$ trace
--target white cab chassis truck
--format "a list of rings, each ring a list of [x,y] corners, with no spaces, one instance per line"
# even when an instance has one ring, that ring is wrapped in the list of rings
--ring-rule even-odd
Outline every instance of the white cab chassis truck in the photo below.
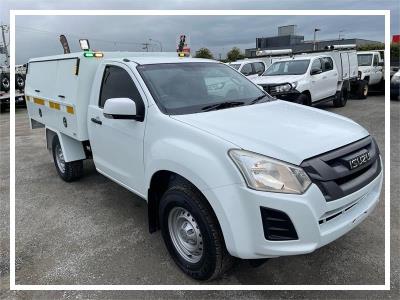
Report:
[[[369,86],[373,86],[378,87],[384,90],[384,63],[382,50],[378,51],[361,51],[357,52],[358,66],[358,77],[362,82],[358,87],[358,92],[356,92],[357,98],[365,99],[368,95],[369,90]]]
[[[334,107],[342,107],[346,105],[350,92],[357,80],[358,71],[357,64],[357,55],[355,50],[329,51],[314,53],[301,54],[274,62],[266,71],[263,75],[252,80],[267,92],[277,98],[306,105],[312,105],[324,102],[333,101]]]
[[[240,73],[221,63],[209,60],[176,57],[176,54],[134,53],[96,53],[87,58],[83,52],[64,55],[30,59],[25,90],[29,116],[32,128],[44,127],[48,148],[52,154],[58,174],[67,182],[79,179],[83,174],[83,159],[93,159],[97,171],[146,200],[148,204],[148,217],[150,233],[160,229],[167,248],[177,265],[187,274],[196,279],[205,280],[218,277],[231,266],[235,258],[254,260],[309,253],[337,239],[361,223],[373,210],[378,203],[382,185],[382,163],[377,144],[365,129],[351,120],[328,112],[272,98]]]

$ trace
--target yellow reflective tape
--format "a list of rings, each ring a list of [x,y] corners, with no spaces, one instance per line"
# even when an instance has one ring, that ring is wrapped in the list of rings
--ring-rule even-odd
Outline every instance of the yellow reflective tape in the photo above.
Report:
[[[30,97],[29,96],[25,96],[25,99],[28,103],[30,101]]]
[[[74,114],[74,108],[71,106],[66,106],[66,109],[68,113],[73,114]]]
[[[60,110],[60,104],[55,102],[49,101],[49,104],[50,108],[58,110]]]
[[[37,98],[33,98],[34,103],[37,104],[41,105],[45,105],[45,100],[43,99]]]

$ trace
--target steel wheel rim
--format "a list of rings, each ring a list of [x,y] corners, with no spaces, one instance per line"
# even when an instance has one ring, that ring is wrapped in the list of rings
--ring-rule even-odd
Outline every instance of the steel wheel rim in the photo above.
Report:
[[[367,96],[368,92],[368,86],[367,84],[364,88],[364,96]]]
[[[180,207],[175,207],[169,212],[168,221],[168,227],[171,240],[175,248],[182,258],[191,263],[196,263],[200,261],[203,255],[203,241],[201,232],[198,225],[196,221],[190,212],[184,208]]]
[[[57,145],[55,150],[56,162],[59,169],[62,173],[65,173],[65,162],[61,147],[58,145]]]
[[[17,84],[19,87],[23,86],[24,82],[22,78],[19,77],[17,80]]]
[[[2,81],[2,85],[6,88],[9,88],[9,80],[6,78],[5,77]]]

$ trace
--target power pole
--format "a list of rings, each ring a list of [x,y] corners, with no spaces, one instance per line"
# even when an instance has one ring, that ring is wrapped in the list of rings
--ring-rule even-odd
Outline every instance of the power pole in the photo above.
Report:
[[[8,49],[5,36],[5,33],[8,32],[8,26],[6,25],[0,25],[2,33],[2,37],[4,48],[5,53],[6,57],[6,62],[8,66],[9,64],[9,56]]]

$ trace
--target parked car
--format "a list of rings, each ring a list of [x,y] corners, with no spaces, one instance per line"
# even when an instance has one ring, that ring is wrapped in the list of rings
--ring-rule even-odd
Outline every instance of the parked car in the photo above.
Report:
[[[279,60],[274,63],[266,70],[262,76],[253,79],[253,82],[259,85],[268,93],[281,99],[307,105],[312,105],[323,102],[332,101],[336,107],[341,107],[346,105],[351,86],[350,83],[356,80],[357,76],[357,63],[355,51],[332,51],[332,52],[298,55],[288,59]]]
[[[266,63],[262,60],[246,59],[244,60],[239,60],[234,62],[228,63],[228,65],[240,72],[244,75],[249,78],[255,78],[263,74],[267,67]]]
[[[390,86],[390,96],[391,100],[400,100],[400,71],[398,71],[392,76]]]
[[[31,128],[44,128],[47,147],[52,153],[56,170],[62,179],[68,182],[79,179],[83,174],[83,159],[93,159],[97,171],[146,200],[148,204],[149,231],[154,232],[160,229],[168,251],[181,270],[195,279],[204,280],[217,278],[233,265],[234,257],[253,260],[309,253],[335,240],[350,231],[367,217],[378,203],[382,185],[382,161],[377,144],[365,129],[351,120],[325,111],[290,103],[273,98],[241,74],[224,64],[211,60],[176,57],[176,53],[163,53],[158,56],[152,53],[86,52],[30,59],[25,89]],[[301,77],[326,76],[328,81],[319,87],[335,94],[330,82],[338,82],[334,63],[326,56],[294,59],[272,68],[272,74],[285,70],[291,74],[290,86],[301,86]],[[315,90],[311,89],[313,100],[325,97]]]

